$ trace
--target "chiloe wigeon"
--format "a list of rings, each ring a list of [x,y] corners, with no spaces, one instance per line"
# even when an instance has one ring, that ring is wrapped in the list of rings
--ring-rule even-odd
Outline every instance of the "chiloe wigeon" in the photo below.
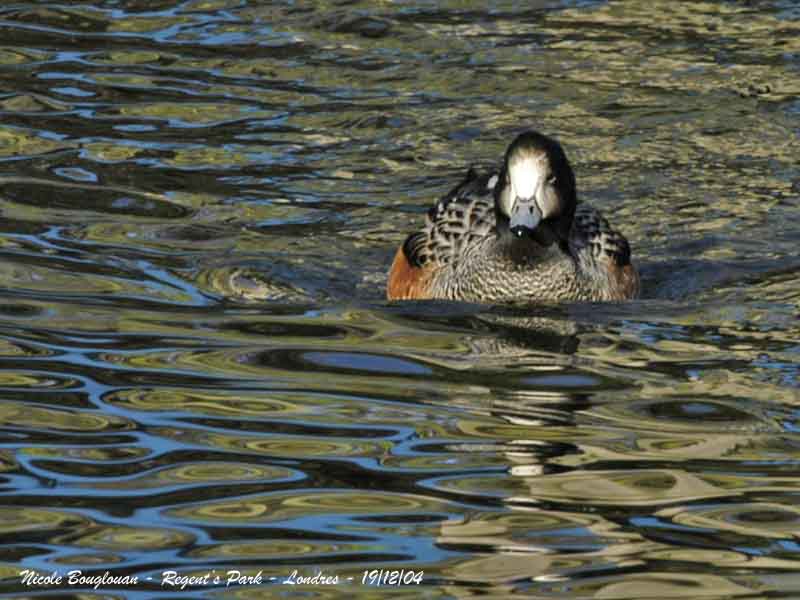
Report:
[[[389,300],[444,299],[489,303],[583,301],[618,301],[637,297],[639,290],[639,276],[631,261],[630,247],[625,237],[610,226],[599,211],[577,200],[574,174],[560,143],[533,130],[518,135],[508,148],[500,171],[481,174],[470,168],[464,180],[429,209],[424,227],[409,236],[397,251],[388,276],[387,295]]]

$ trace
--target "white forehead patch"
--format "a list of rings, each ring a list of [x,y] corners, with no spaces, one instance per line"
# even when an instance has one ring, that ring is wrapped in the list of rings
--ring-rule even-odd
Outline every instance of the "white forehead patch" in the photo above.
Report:
[[[541,166],[541,161],[531,158],[526,158],[512,163],[509,168],[510,182],[517,197],[524,198],[532,198],[543,178],[543,172]]]
[[[492,175],[494,176],[491,176],[487,183],[487,188],[488,190],[492,190],[494,189],[496,185],[498,180],[498,176],[496,175]]]

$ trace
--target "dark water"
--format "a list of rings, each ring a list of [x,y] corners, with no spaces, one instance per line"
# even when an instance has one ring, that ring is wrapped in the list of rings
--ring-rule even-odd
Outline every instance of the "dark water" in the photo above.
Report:
[[[0,594],[44,597],[350,597],[721,598],[797,597],[800,593],[800,319],[800,100],[800,11],[792,0],[678,2],[659,0],[468,3],[266,3],[221,0],[15,3],[0,7],[0,470]],[[574,163],[582,196],[604,210],[630,239],[644,276],[644,299],[623,305],[546,307],[518,310],[451,304],[387,305],[381,298],[393,248],[471,163],[493,164],[515,132],[532,125],[561,139]],[[371,587],[380,569],[418,576],[419,585]],[[339,578],[338,585],[286,583],[293,572]],[[231,570],[262,579],[260,584],[223,585]],[[50,585],[21,580],[22,570],[63,577]],[[184,588],[161,581],[168,570],[198,578]]]

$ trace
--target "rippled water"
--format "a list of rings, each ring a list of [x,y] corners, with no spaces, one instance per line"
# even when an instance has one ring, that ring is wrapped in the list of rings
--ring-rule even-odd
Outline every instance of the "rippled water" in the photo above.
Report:
[[[0,6],[0,386],[2,398],[0,593],[63,597],[225,594],[226,587],[201,578],[234,570],[263,580],[226,588],[242,597],[402,594],[409,597],[666,598],[794,597],[799,594],[800,469],[800,255],[800,11],[793,0],[681,2],[658,0],[467,3],[261,3],[242,0],[108,0],[104,2],[15,2]],[[530,125],[560,137],[572,159],[583,198],[602,208],[629,237],[644,276],[644,299],[620,305],[511,309],[440,303],[385,304],[385,272],[397,244],[470,164],[495,164],[512,135]],[[420,573],[421,583],[378,589],[365,571]],[[338,585],[286,583],[295,569],[299,577],[338,576]],[[65,576],[61,583],[25,583],[22,570]],[[182,589],[162,580],[166,570],[198,578]],[[106,582],[65,580],[73,570]]]

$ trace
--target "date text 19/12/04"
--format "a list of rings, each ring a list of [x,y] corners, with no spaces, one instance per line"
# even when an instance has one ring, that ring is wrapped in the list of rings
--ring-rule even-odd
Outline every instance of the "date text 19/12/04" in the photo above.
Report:
[[[374,570],[364,571],[362,577],[361,581],[362,585],[385,586],[420,585],[424,574],[424,571],[402,570],[392,570],[376,569]]]

